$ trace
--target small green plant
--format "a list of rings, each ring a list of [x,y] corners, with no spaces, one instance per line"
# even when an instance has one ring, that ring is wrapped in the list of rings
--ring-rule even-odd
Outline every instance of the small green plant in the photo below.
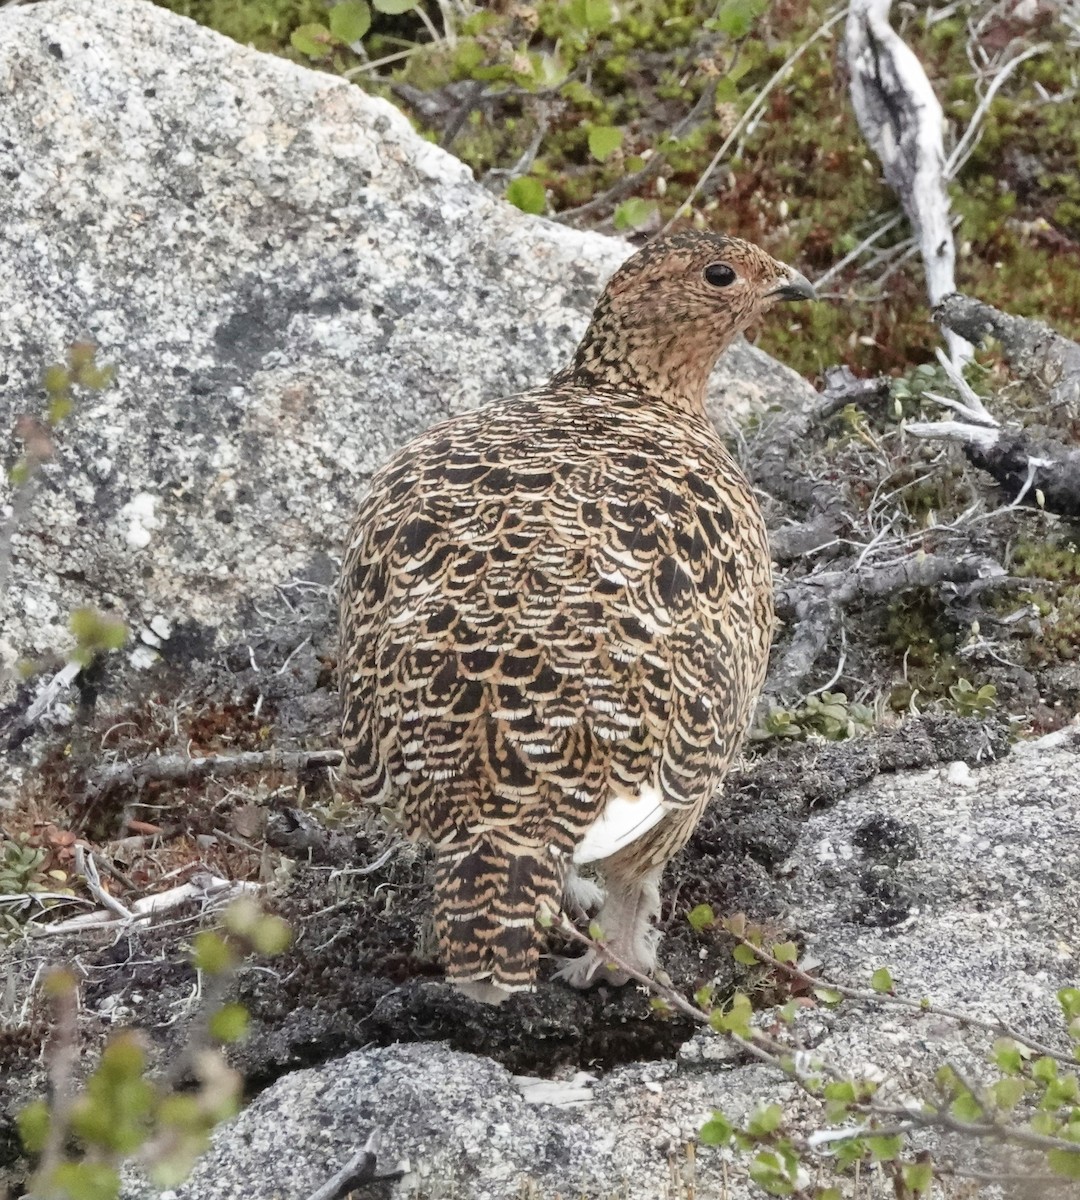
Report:
[[[992,684],[986,684],[977,688],[968,679],[960,678],[957,683],[948,688],[951,707],[958,715],[983,717],[996,706],[997,688]]]
[[[876,724],[874,710],[865,705],[849,701],[845,693],[827,691],[807,697],[801,708],[793,710],[771,708],[751,731],[750,738],[756,742],[764,742],[774,739],[804,740],[815,737],[830,741],[841,741],[871,731]]]
[[[87,666],[100,654],[122,648],[128,637],[128,630],[123,621],[116,617],[90,608],[78,608],[73,611],[69,620],[69,627],[75,639],[75,648],[70,658],[82,666]]]
[[[47,890],[47,885],[43,868],[47,855],[43,848],[30,845],[28,835],[0,841],[0,895],[15,895]]]
[[[530,176],[522,176],[512,180],[508,185],[505,196],[508,201],[523,212],[538,215],[544,213],[547,203],[546,192],[539,180]]]
[[[394,16],[404,14],[416,7],[417,0],[370,0],[344,0],[328,8],[325,21],[313,21],[296,26],[290,34],[290,43],[295,50],[312,60],[321,61],[330,56],[338,47],[350,47],[360,42],[368,33],[372,24],[372,9],[379,13]]]
[[[25,415],[17,420],[16,435],[23,443],[24,452],[9,471],[9,479],[15,489],[23,488],[31,481],[43,463],[52,458],[54,451],[52,433],[74,410],[76,389],[100,391],[113,381],[116,373],[112,367],[99,365],[96,360],[96,349],[91,343],[79,342],[69,347],[66,364],[53,364],[44,371],[42,379],[47,401],[43,421]]]
[[[717,1109],[698,1131],[703,1146],[729,1147],[748,1158],[749,1177],[767,1194],[817,1200],[840,1200],[842,1181],[861,1168],[878,1167],[900,1200],[928,1197],[934,1180],[957,1170],[954,1162],[936,1163],[925,1149],[916,1150],[915,1139],[929,1130],[953,1135],[975,1148],[989,1133],[1024,1162],[1024,1171],[1048,1183],[1080,1179],[1080,1084],[1075,1067],[1080,1061],[1080,987],[1064,987],[1056,994],[1064,1022],[1065,1048],[1056,1051],[1001,1023],[941,1008],[928,999],[903,996],[887,966],[872,971],[869,988],[855,988],[823,979],[799,966],[799,950],[794,942],[771,943],[765,929],[751,925],[741,913],[718,921],[709,905],[700,905],[687,915],[697,931],[719,930],[731,936],[735,961],[771,973],[770,995],[787,990],[793,999],[774,1008],[767,1023],[756,1019],[749,997],[738,992],[725,1003],[715,1006],[712,987],[702,987],[690,1002],[662,984],[651,984],[669,1011],[680,1011],[752,1050],[756,1058],[786,1075],[821,1106],[821,1127],[809,1137],[796,1130],[779,1104],[763,1105],[740,1123]],[[848,1002],[879,1004],[940,1017],[997,1035],[986,1055],[989,1078],[977,1083],[946,1062],[926,1079],[917,1103],[889,1099],[878,1079],[849,1074],[824,1059],[807,1054],[787,1031],[796,1022],[799,1010],[815,1002],[831,1009]]]
[[[53,1008],[55,1029],[50,1059],[51,1097],[34,1101],[20,1112],[19,1129],[25,1149],[41,1160],[28,1188],[36,1200],[116,1200],[120,1190],[120,1165],[135,1160],[158,1187],[173,1187],[183,1180],[206,1147],[213,1128],[239,1111],[243,1080],[225,1062],[220,1047],[244,1037],[248,1017],[242,1006],[224,1001],[227,988],[246,955],[275,956],[286,948],[291,934],[279,917],[265,915],[251,899],[240,899],[225,910],[222,930],[199,932],[192,943],[192,963],[204,980],[202,1013],[181,1056],[161,1076],[150,1072],[146,1042],[138,1032],[124,1029],[108,1039],[97,1065],[80,1084],[76,1082],[78,981],[70,970],[55,970],[45,985]]]

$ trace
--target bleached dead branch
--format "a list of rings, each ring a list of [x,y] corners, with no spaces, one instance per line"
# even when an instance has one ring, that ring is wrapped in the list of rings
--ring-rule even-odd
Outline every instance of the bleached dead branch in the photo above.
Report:
[[[251,882],[225,880],[208,872],[199,872],[188,882],[163,892],[151,894],[136,901],[120,916],[112,906],[79,915],[64,921],[50,924],[31,923],[28,928],[36,937],[55,936],[109,927],[120,927],[137,922],[143,922],[193,900],[201,901],[204,907],[212,903],[218,905],[241,893],[258,890],[259,885]]]
[[[960,443],[972,464],[994,477],[1012,506],[1033,505],[1064,516],[1080,517],[1080,450],[1047,433],[1029,429],[1007,429],[985,406],[954,366],[939,356],[960,396],[959,400],[928,393],[929,398],[955,412],[960,420],[909,423],[905,428],[913,436]],[[976,344],[989,334],[997,338],[1015,374],[1039,392],[1051,414],[1070,416],[1080,411],[1080,344],[1059,335],[1041,322],[1004,314],[983,302],[955,293],[946,298],[934,313],[936,321]]]
[[[852,103],[861,131],[881,162],[886,182],[897,195],[912,226],[923,259],[930,302],[935,305],[955,290],[955,250],[950,217],[950,203],[946,187],[946,157],[944,147],[944,117],[940,104],[918,58],[889,24],[890,0],[852,0],[846,27],[846,45]],[[971,345],[950,330],[945,334],[953,362],[965,362],[972,353]]]

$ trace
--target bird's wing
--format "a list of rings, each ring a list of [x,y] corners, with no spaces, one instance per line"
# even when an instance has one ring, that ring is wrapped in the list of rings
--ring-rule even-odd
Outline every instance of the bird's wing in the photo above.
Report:
[[[705,481],[718,462],[688,462],[686,445],[665,452],[663,431],[624,422],[607,401],[568,418],[537,402],[535,414],[470,415],[431,432],[380,471],[353,527],[343,569],[343,740],[354,783],[364,797],[392,802],[408,831],[446,849],[484,830],[522,846],[555,846],[581,860],[605,857],[647,831],[672,807],[701,807],[741,730],[729,719],[758,683],[739,674],[745,648],[735,643],[725,655],[721,641],[750,637],[766,552],[746,553],[733,500]],[[727,457],[717,443],[695,452]]]

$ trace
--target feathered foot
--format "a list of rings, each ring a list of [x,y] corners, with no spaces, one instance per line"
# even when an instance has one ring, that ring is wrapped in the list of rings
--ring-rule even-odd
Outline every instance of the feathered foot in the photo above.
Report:
[[[643,877],[632,879],[610,879],[605,900],[596,920],[602,929],[604,942],[610,952],[641,973],[651,974],[656,965],[657,951],[660,935],[652,923],[660,908],[658,884],[663,868],[656,868]],[[582,957],[565,961],[554,976],[574,987],[585,988],[600,982],[606,982],[619,986],[632,978],[620,969],[607,969],[608,959],[602,951],[591,947]]]

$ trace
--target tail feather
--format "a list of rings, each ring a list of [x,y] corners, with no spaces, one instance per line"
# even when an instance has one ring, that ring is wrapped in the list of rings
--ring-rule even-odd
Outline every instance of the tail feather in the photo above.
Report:
[[[545,847],[523,846],[489,832],[473,837],[466,843],[440,849],[436,861],[435,928],[448,979],[478,999],[496,1003],[515,991],[530,990],[534,984],[544,932],[535,919],[544,906],[553,914],[559,911],[566,868],[565,860],[554,855]]]

